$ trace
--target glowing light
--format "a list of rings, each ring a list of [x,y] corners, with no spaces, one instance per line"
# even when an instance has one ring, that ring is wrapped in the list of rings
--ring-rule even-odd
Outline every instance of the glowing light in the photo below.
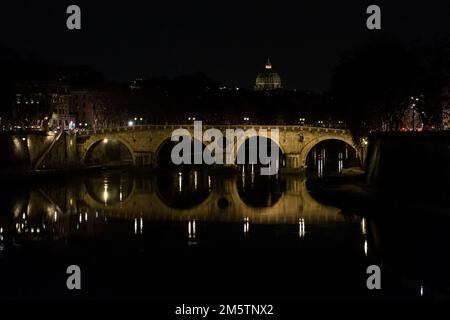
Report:
[[[366,257],[368,254],[368,242],[366,239],[364,242],[364,251]]]
[[[196,221],[194,220],[188,222],[188,239],[193,240],[196,238]]]
[[[196,170],[194,173],[194,189],[197,190],[198,186],[198,173]]]
[[[129,127],[131,127],[135,124],[134,123],[133,121],[129,121],[128,124]]]
[[[366,225],[366,219],[364,218],[362,218],[361,223],[362,234],[365,235],[367,234]]]
[[[249,232],[250,227],[249,218],[247,217],[245,218],[244,219],[244,233],[246,236]]]
[[[189,221],[188,224],[188,238],[191,239],[192,235],[192,230],[191,221]]]
[[[299,221],[299,236],[300,238],[304,238],[306,233],[305,230],[305,222],[304,218],[300,218]]]
[[[319,158],[318,163],[318,177],[321,178],[323,177],[323,159]]]
[[[182,175],[183,174],[179,173],[178,180],[178,186],[179,192],[182,192],[182,186],[183,180]]]
[[[343,153],[339,153],[338,158],[339,158],[338,165],[338,173],[342,173],[343,171]]]
[[[106,137],[103,141],[103,143],[106,143],[104,144],[108,143],[108,139]]]
[[[362,141],[365,146],[369,145],[368,144],[368,142],[367,138],[363,138]],[[402,129],[399,130],[401,131],[407,131],[407,129],[406,128],[402,128]]]
[[[109,197],[108,187],[109,187],[107,182],[105,179],[104,186],[103,198],[104,200],[105,206],[107,205]]]

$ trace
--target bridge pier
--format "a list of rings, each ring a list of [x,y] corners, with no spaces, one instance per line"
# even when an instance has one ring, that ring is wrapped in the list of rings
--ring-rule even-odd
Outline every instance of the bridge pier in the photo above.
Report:
[[[306,168],[302,160],[301,154],[299,153],[287,153],[289,154],[285,154],[285,159],[286,163],[285,167],[281,169],[281,172],[286,173],[294,173],[302,171]]]
[[[138,166],[154,166],[155,164],[154,158],[153,156],[153,152],[136,152],[134,153],[133,154],[133,165]]]

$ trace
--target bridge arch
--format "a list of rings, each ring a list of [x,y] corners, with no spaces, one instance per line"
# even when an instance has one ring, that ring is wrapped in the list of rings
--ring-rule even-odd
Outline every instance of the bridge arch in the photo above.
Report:
[[[156,166],[160,166],[165,163],[166,164],[170,161],[163,161],[165,160],[160,158],[164,156],[164,153],[167,153],[166,156],[170,157],[171,153],[171,148],[180,142],[172,141],[172,135],[168,135],[161,139],[156,148],[154,154],[154,159]],[[199,142],[202,144],[202,160],[203,158],[203,152],[206,147],[205,143],[196,139],[194,139],[193,135],[189,135],[188,134],[184,135],[187,136],[192,139],[191,146],[191,151],[194,152],[193,145],[194,141]],[[192,161],[191,165],[194,165],[193,161]]]
[[[113,136],[100,136],[102,137],[97,137],[88,143],[81,157],[82,162],[86,165],[89,159],[89,158],[97,147],[102,143],[107,143],[111,141],[116,141],[121,145],[125,147],[131,157],[133,166],[136,162],[135,159],[135,154],[134,154],[132,146],[126,140],[119,137]]]
[[[332,135],[323,135],[325,136],[320,136],[313,139],[304,145],[301,151],[301,164],[306,168],[306,164],[307,158],[312,149],[321,142],[331,140],[335,140],[343,142],[347,144],[353,148],[357,153],[359,156],[359,151],[352,138],[350,137],[341,136],[337,135],[336,136]]]
[[[267,142],[271,144],[274,143],[278,148],[280,154],[279,155],[279,160],[280,158],[283,162],[284,161],[284,157],[286,154],[285,150],[280,142],[278,137],[278,141],[277,141],[267,134],[261,134],[257,132],[256,133],[256,134],[245,135],[245,136],[237,141],[236,142],[234,155],[234,159],[232,159],[232,164],[237,164],[238,156],[241,151],[241,147],[246,147],[247,141],[248,143],[251,139],[255,139],[263,138],[267,139]],[[279,166],[282,167],[284,163],[280,163]],[[247,152],[246,148],[244,152]],[[259,158],[259,153],[258,156]]]

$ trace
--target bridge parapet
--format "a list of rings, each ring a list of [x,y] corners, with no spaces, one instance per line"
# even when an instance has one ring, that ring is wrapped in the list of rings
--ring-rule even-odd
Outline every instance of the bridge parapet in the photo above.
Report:
[[[202,126],[204,130],[215,128],[224,131],[227,129],[241,129],[245,130],[252,129],[258,130],[265,129],[267,130],[276,129],[283,131],[316,132],[321,133],[330,133],[348,135],[351,133],[347,129],[335,128],[321,127],[309,126],[287,125],[214,125],[209,125],[207,124]],[[169,130],[173,131],[182,128],[189,130],[194,130],[194,124],[181,124],[179,125],[141,125],[125,126],[106,128],[94,130],[87,130],[79,131],[77,135],[84,136],[95,134],[100,134],[120,132],[155,130]]]

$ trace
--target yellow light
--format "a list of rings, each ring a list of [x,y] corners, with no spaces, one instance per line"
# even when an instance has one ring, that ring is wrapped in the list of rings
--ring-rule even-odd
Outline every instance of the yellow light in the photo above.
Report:
[[[108,187],[108,183],[105,182],[104,184],[104,188],[103,197],[105,205],[107,205],[109,197]]]

